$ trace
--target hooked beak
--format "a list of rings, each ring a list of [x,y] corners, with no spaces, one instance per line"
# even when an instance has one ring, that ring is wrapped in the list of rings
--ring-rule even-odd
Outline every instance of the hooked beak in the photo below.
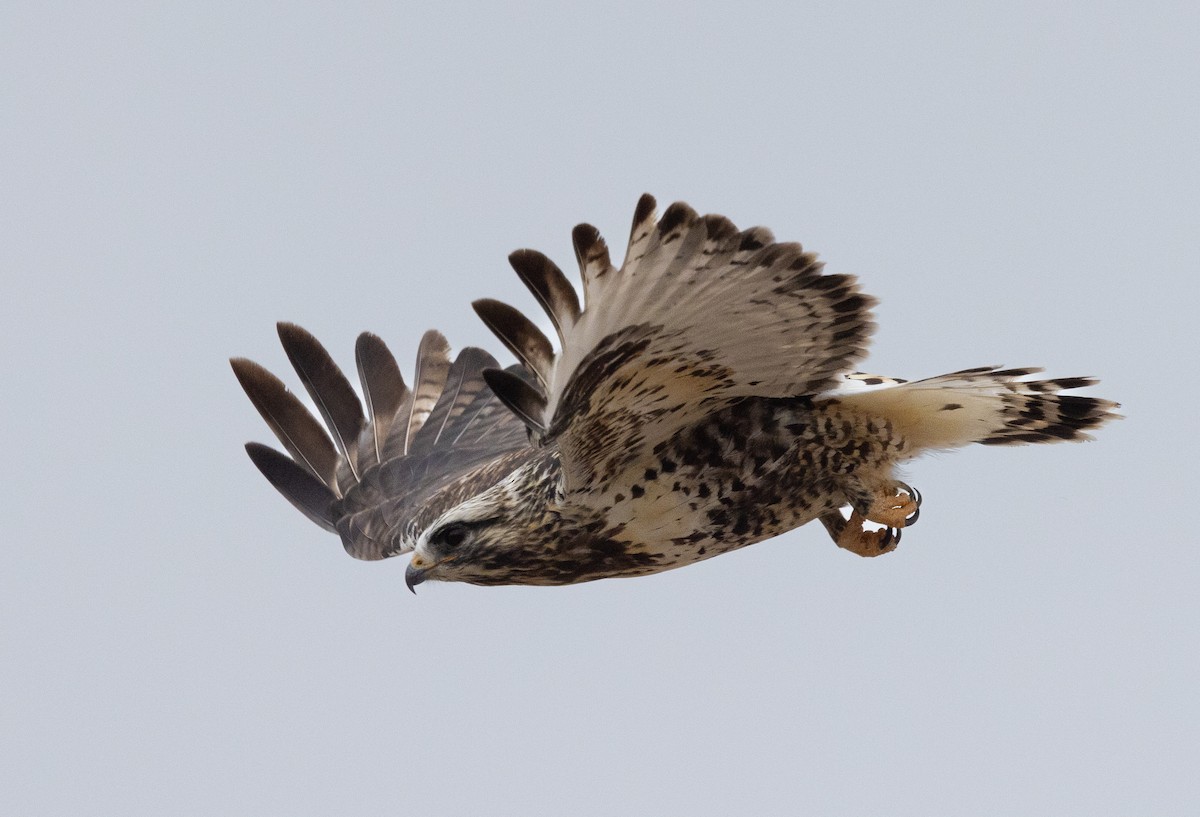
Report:
[[[415,564],[415,559],[407,567],[405,573],[405,579],[406,585],[411,592],[415,595],[415,586],[425,581],[429,568],[420,567]]]

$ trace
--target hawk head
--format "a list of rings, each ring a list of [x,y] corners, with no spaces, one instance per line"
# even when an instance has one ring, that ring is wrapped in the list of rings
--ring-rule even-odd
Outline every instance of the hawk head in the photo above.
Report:
[[[405,580],[410,589],[428,580],[462,582],[479,585],[563,585],[616,575],[641,575],[653,571],[653,558],[607,536],[614,532],[605,525],[605,511],[562,502],[557,461],[552,457],[518,468],[508,478],[446,512],[426,528],[417,541]]]
[[[405,576],[409,590],[428,580],[464,582],[487,585],[522,583],[520,575],[531,571],[546,551],[547,529],[537,521],[544,511],[533,506],[511,478],[448,511],[427,527],[418,540]]]

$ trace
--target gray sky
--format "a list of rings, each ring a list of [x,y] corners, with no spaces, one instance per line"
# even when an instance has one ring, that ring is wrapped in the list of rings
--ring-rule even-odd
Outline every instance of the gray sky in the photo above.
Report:
[[[808,4],[445,5],[426,13],[398,4],[6,4],[0,14],[0,261],[7,558],[0,573],[0,812],[7,814],[875,814],[930,815],[1195,814],[1200,551],[1195,530],[1197,229],[1200,224],[1196,3]],[[835,548],[819,526],[663,576],[550,590],[428,586],[414,599],[403,588],[404,560],[361,564],[277,496],[246,459],[241,443],[270,436],[237,386],[225,359],[245,354],[285,374],[273,322],[299,321],[351,369],[354,335],[371,328],[390,342],[407,370],[423,329],[497,349],[468,306],[482,295],[534,307],[504,260],[514,247],[538,247],[571,269],[570,227],[586,219],[620,251],[636,199],[644,190],[802,241],[882,300],[869,370],[913,378],[980,364],[1046,365],[1054,375],[1096,374],[1129,416],[1089,445],[967,451],[917,462],[906,473],[926,497],[921,520],[894,555],[865,561]]]

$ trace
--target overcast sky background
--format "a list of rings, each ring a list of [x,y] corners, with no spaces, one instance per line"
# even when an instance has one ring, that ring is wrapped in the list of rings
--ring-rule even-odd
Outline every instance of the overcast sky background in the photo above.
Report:
[[[1199,797],[1197,431],[1200,14],[1194,2],[969,4],[455,4],[113,3],[8,3],[0,10],[0,315],[6,556],[0,569],[0,811],[5,814],[852,815],[1195,814]],[[912,378],[983,364],[1046,365],[1054,375],[1097,375],[1128,416],[1087,445],[965,451],[917,462],[906,473],[926,497],[921,520],[894,555],[865,561],[835,548],[820,525],[663,576],[558,589],[403,588],[404,559],[360,564],[277,495],[248,462],[241,444],[271,438],[229,371],[227,357],[249,355],[298,385],[274,336],[280,318],[307,326],[351,372],[355,334],[367,328],[386,337],[408,374],[421,331],[438,326],[454,343],[497,347],[468,307],[483,295],[534,308],[504,259],[517,246],[541,248],[574,273],[568,232],[578,220],[597,224],[620,257],[636,198],[645,191],[803,242],[882,300],[869,370]]]

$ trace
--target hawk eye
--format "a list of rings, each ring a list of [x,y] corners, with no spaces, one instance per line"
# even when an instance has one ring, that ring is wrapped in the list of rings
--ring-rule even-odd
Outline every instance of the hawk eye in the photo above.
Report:
[[[438,534],[438,538],[443,545],[448,548],[453,548],[459,546],[466,540],[468,532],[466,526],[458,523],[453,523],[448,525]]]

